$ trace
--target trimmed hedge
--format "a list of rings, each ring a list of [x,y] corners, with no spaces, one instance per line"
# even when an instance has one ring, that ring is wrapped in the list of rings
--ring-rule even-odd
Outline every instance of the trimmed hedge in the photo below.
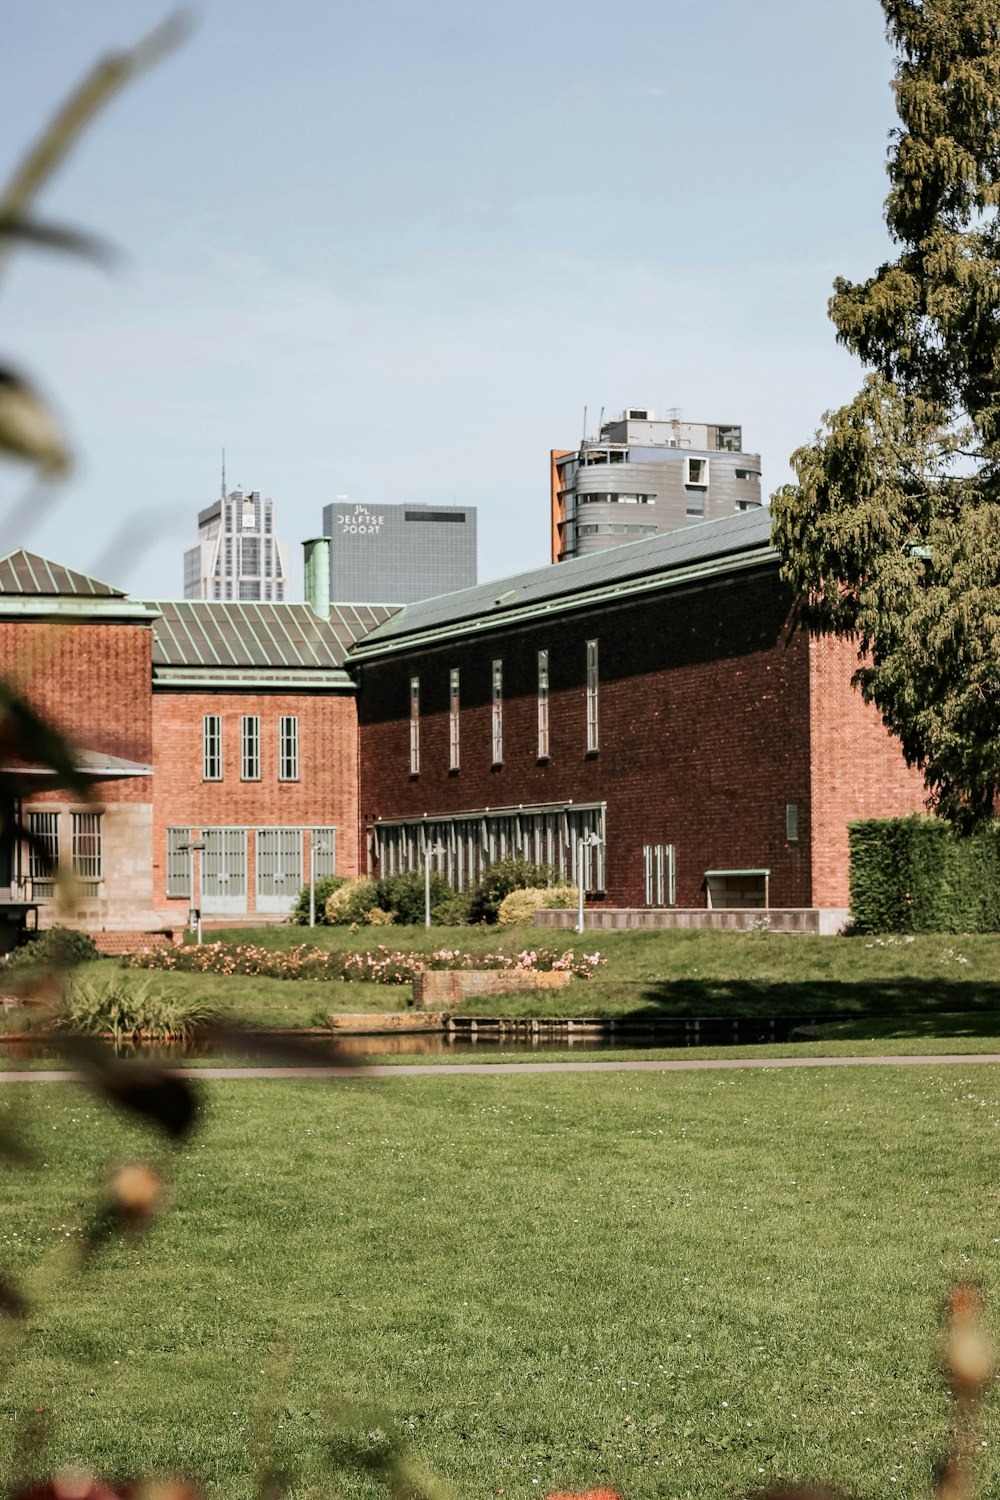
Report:
[[[926,933],[1000,932],[1000,825],[993,823],[970,836],[959,837],[942,820],[913,815],[905,818],[860,821],[849,825],[851,922],[857,932]]]

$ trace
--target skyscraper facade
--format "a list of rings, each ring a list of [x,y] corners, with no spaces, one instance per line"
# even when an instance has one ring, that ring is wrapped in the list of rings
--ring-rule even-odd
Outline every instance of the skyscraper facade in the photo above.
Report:
[[[238,487],[198,513],[198,543],[184,552],[184,598],[189,599],[284,602],[288,597],[289,559],[288,545],[275,536],[273,500],[261,497],[260,491],[245,492]]]
[[[601,423],[598,437],[584,437],[578,449],[551,452],[551,556],[554,563],[657,534],[761,506],[761,455],[744,452],[740,424],[684,422],[674,412],[659,421],[650,409],[631,407],[609,422]]]
[[[335,601],[355,603],[408,603],[473,586],[477,583],[476,507],[420,504],[373,505],[352,503],[340,496],[336,503],[323,508],[323,534],[330,538],[330,598]]]

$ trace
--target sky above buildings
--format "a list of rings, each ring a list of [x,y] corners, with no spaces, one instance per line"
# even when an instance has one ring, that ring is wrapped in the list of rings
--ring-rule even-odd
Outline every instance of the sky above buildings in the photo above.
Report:
[[[628,404],[680,409],[685,419],[743,422],[745,446],[762,454],[765,493],[787,480],[789,456],[860,383],[861,367],[836,345],[825,309],[834,276],[865,277],[888,252],[881,215],[893,65],[878,0],[635,0],[623,12],[591,0],[365,0],[206,0],[184,46],[127,89],[89,131],[41,200],[45,216],[102,233],[124,252],[112,273],[52,256],[20,253],[0,288],[0,360],[38,379],[64,417],[80,457],[74,476],[54,494],[25,500],[27,471],[0,468],[3,550],[22,544],[146,596],[181,596],[183,549],[195,541],[196,511],[218,495],[222,446],[229,480],[273,497],[279,534],[293,544],[293,597],[301,597],[300,540],[319,532],[324,503],[457,502],[478,505],[482,580],[548,561],[548,450],[578,443],[587,407],[589,431]],[[5,176],[53,108],[98,54],[132,42],[166,13],[151,0],[6,0],[0,66],[0,174]]]

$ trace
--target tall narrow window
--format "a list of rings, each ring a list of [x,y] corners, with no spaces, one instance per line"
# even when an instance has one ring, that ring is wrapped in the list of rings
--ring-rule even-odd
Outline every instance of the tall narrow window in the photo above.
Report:
[[[587,721],[587,753],[597,752],[599,748],[598,666],[598,640],[591,640],[586,642],[586,699]]]
[[[418,676],[412,676],[410,682],[410,774],[415,776],[419,774],[420,768],[420,684]]]
[[[203,780],[222,780],[222,740],[221,719],[220,715],[205,715],[203,719]]]
[[[459,669],[452,669],[450,673],[449,690],[449,769],[458,770],[460,766],[460,676]]]
[[[279,723],[279,779],[283,781],[297,781],[299,776],[298,716],[281,716]]]
[[[675,848],[673,844],[644,846],[644,883],[645,905],[649,907],[675,906],[676,902],[676,871]]]
[[[503,673],[502,660],[497,659],[492,662],[492,761],[495,766],[501,764],[503,759]]]
[[[32,838],[28,853],[28,871],[31,881],[32,898],[43,899],[54,895],[56,873],[59,862],[59,816],[57,812],[39,812],[29,811],[27,815],[27,825]]]
[[[72,864],[74,873],[84,882],[97,883],[102,879],[102,818],[100,813],[72,813]]]
[[[537,654],[537,671],[538,675],[537,698],[537,729],[538,733],[537,752],[538,759],[546,759],[549,755],[549,675],[548,650],[540,650]]]
[[[258,715],[242,717],[242,767],[241,774],[243,780],[260,780],[260,720]]]
[[[168,898],[191,898],[191,870],[192,856],[188,847],[192,837],[190,828],[168,827],[166,847],[166,894]]]

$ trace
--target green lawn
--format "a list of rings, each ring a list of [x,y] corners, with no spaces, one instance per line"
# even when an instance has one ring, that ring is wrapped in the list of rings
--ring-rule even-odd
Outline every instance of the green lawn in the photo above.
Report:
[[[921,1496],[946,1432],[946,1404],[933,1368],[940,1298],[952,1277],[977,1277],[994,1299],[1000,1286],[999,1072],[972,1065],[937,1070],[409,1079],[398,1083],[207,1084],[205,1125],[174,1170],[174,1211],[146,1242],[111,1251],[84,1285],[32,1316],[29,1338],[0,1398],[0,1447],[8,1454],[17,1415],[41,1406],[52,1426],[45,1460],[116,1470],[181,1467],[209,1481],[219,1497],[251,1495],[249,1446],[261,1400],[270,1392],[277,1413],[268,1426],[297,1498],[322,1494],[330,1405],[338,1395],[382,1409],[364,1424],[401,1434],[468,1499],[614,1484],[629,1500],[741,1493],[772,1479],[818,1476],[865,1496]],[[71,1240],[103,1161],[146,1148],[146,1140],[71,1085],[9,1085],[0,1100],[36,1140],[45,1167],[32,1175],[7,1172],[0,1269],[21,1278]],[[984,1495],[1000,1482],[997,1423],[991,1406],[983,1433]],[[341,1496],[370,1492],[356,1476],[338,1476]],[[283,1348],[276,1390],[270,1350]]]

